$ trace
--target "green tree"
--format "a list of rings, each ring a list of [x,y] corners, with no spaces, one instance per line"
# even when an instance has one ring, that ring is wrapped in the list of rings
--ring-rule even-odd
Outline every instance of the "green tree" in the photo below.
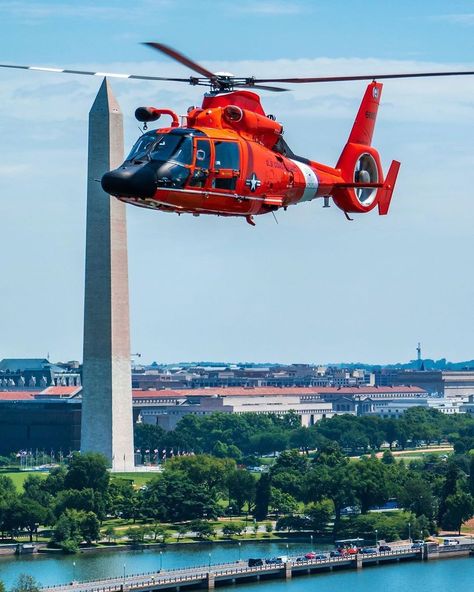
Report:
[[[290,435],[289,440],[290,445],[298,448],[308,454],[310,450],[316,447],[318,439],[316,430],[312,428],[304,427],[299,427],[292,431]]]
[[[448,496],[445,501],[445,512],[442,518],[442,526],[446,529],[456,529],[460,535],[461,533],[461,528],[463,523],[474,516],[474,497],[468,493],[460,492]]]
[[[267,473],[263,473],[257,483],[256,490],[254,512],[255,521],[261,521],[266,519],[271,498],[271,476]]]
[[[201,520],[197,519],[190,522],[189,526],[189,530],[195,533],[199,539],[207,539],[211,538],[215,535],[215,531],[211,523],[205,520]]]
[[[128,513],[129,508],[135,495],[135,491],[130,480],[120,479],[114,478],[110,483],[108,488],[107,495],[105,498],[106,504],[106,513],[115,517],[121,517]]]
[[[156,522],[155,522],[148,528],[150,528],[150,532],[153,536],[153,540],[156,542],[159,538],[162,543],[165,543],[167,538],[169,534],[167,529],[162,525]]]
[[[37,502],[46,508],[51,505],[53,497],[45,488],[45,480],[37,475],[29,474],[26,479],[23,485],[24,496],[30,500]]]
[[[228,493],[229,497],[238,514],[240,513],[245,503],[247,503],[249,511],[255,499],[256,489],[256,481],[252,475],[248,471],[237,469],[228,475],[227,481]]]
[[[0,583],[0,592],[7,592],[5,585],[1,580]]]
[[[218,508],[215,494],[204,484],[197,485],[185,474],[180,471],[165,471],[162,475],[150,481],[147,490],[143,493],[144,505],[149,515],[163,522],[177,522],[195,519],[202,517],[215,518],[218,514]]]
[[[237,522],[230,522],[223,527],[222,531],[224,535],[232,537],[232,536],[241,535],[244,529],[245,529],[245,525],[243,523]]]
[[[82,540],[81,525],[81,513],[76,510],[66,510],[58,519],[53,530],[53,539],[60,547],[69,552],[75,552],[77,549],[79,544]]]
[[[114,527],[110,525],[104,529],[103,534],[106,538],[109,543],[116,540],[117,539],[117,535]]]
[[[0,530],[2,534],[10,528],[11,524],[10,517],[11,519],[11,509],[18,497],[13,481],[8,477],[0,474]]]
[[[40,584],[33,576],[25,574],[20,574],[13,586],[10,590],[10,592],[40,592]]]
[[[65,481],[67,472],[64,466],[61,466],[52,468],[46,479],[42,481],[42,486],[45,491],[54,496],[61,490],[65,489]]]
[[[201,455],[176,457],[166,463],[165,473],[180,473],[189,479],[193,484],[205,487],[211,494],[222,494],[226,492],[226,486],[229,475],[235,470],[236,466],[235,461],[227,458],[217,458],[205,454]]]
[[[165,430],[161,426],[143,423],[137,423],[134,427],[134,446],[142,451],[142,461],[145,455],[145,450],[157,450],[161,451],[166,444],[167,434]]]
[[[146,531],[147,530],[140,526],[138,527],[128,528],[125,533],[128,540],[134,545],[143,544],[145,539]]]
[[[188,526],[186,525],[179,525],[176,530],[176,539],[178,543],[182,537],[183,538],[189,531],[190,530]]]
[[[91,511],[87,512],[82,512],[80,518],[80,530],[82,538],[89,544],[93,541],[97,541],[100,537],[100,523],[95,513]]]
[[[386,466],[375,458],[363,458],[358,463],[354,463],[351,467],[353,475],[353,490],[359,502],[362,513],[367,513],[372,506],[379,506],[384,504],[390,498],[391,490],[391,486],[387,476]]]
[[[394,456],[391,451],[387,450],[386,449],[383,453],[382,458],[381,460],[383,464],[388,465],[392,465],[396,463],[396,460]]]
[[[100,520],[105,519],[106,513],[106,494],[91,488],[85,488],[80,490],[68,489],[59,492],[56,498],[54,508],[57,517],[67,509],[74,509],[79,511],[94,512]]]
[[[64,482],[64,488],[69,489],[80,490],[89,488],[95,491],[106,493],[109,484],[108,461],[104,455],[97,453],[90,452],[82,454],[74,453],[69,466]]]
[[[39,525],[45,524],[50,521],[51,514],[48,509],[35,500],[29,499],[24,496],[20,496],[10,507],[9,523],[12,528],[16,530],[26,530],[30,538],[30,543],[33,539],[33,534],[37,533]]]
[[[283,492],[275,487],[271,487],[271,493],[270,504],[274,512],[277,516],[281,514],[292,514],[297,511],[298,507],[298,502],[294,497],[287,493]]]
[[[305,513],[308,517],[308,527],[314,531],[320,533],[325,532],[334,514],[334,504],[332,500],[323,498],[321,501],[310,504],[305,509]]]
[[[398,499],[403,508],[414,513],[417,516],[425,516],[431,519],[434,518],[436,511],[436,501],[431,490],[430,484],[427,480],[416,474],[409,477],[400,489]]]

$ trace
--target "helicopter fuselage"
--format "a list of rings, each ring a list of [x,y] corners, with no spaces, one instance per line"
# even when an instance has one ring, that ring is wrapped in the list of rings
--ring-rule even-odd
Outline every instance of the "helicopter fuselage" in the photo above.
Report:
[[[135,115],[142,121],[154,121],[164,114],[172,116],[172,127],[161,128],[143,133],[122,166],[104,175],[102,185],[105,191],[123,201],[141,207],[167,212],[246,217],[251,224],[253,216],[263,214],[320,197],[332,196],[337,205],[345,211],[368,211],[376,205],[375,194],[381,185],[381,169],[378,154],[369,146],[350,151],[340,167],[333,168],[295,155],[282,139],[283,128],[274,118],[264,113],[258,94],[240,90],[206,95],[201,108],[191,108],[182,127],[178,122],[178,117],[169,109],[139,108]],[[363,201],[354,192],[354,172],[361,153],[370,158],[377,178],[372,175],[365,184],[365,193]],[[350,181],[345,174],[348,166]]]

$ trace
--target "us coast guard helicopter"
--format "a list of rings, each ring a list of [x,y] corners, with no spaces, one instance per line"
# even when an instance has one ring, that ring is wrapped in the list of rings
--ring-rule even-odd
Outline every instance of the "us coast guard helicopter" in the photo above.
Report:
[[[110,77],[179,82],[208,87],[200,107],[192,107],[181,121],[177,114],[169,108],[139,107],[135,112],[136,119],[146,125],[167,116],[172,120],[167,126],[147,131],[138,139],[123,164],[115,170],[105,173],[101,181],[104,191],[131,205],[167,212],[243,217],[254,226],[254,216],[269,213],[302,202],[322,198],[327,207],[331,198],[347,217],[352,213],[367,213],[377,206],[380,216],[388,213],[400,165],[398,161],[392,161],[387,174],[383,173],[379,154],[371,143],[383,86],[378,80],[385,79],[463,75],[473,75],[474,71],[440,72],[299,78],[269,78],[237,77],[227,73],[214,73],[175,50],[163,44],[152,42],[145,44],[186,66],[199,75],[186,78],[169,78],[137,75],[105,74]],[[347,141],[335,166],[329,166],[294,154],[283,138],[283,126],[272,116],[265,113],[259,97],[253,90],[280,92],[288,89],[267,83],[316,83],[370,79]],[[26,69],[73,74],[101,75],[97,72],[0,64],[0,67]]]

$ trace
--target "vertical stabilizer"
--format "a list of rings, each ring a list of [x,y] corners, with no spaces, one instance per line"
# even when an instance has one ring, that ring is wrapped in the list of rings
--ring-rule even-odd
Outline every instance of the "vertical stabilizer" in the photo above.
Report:
[[[360,106],[349,137],[348,143],[364,144],[370,146],[371,144],[379,105],[383,86],[381,83],[372,82],[368,85]]]

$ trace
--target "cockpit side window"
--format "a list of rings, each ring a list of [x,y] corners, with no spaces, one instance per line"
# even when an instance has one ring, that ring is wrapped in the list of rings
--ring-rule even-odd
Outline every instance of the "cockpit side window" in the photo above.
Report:
[[[208,179],[211,157],[210,142],[206,139],[196,139],[196,157],[194,171],[190,181],[190,185],[196,187],[204,187]]]

